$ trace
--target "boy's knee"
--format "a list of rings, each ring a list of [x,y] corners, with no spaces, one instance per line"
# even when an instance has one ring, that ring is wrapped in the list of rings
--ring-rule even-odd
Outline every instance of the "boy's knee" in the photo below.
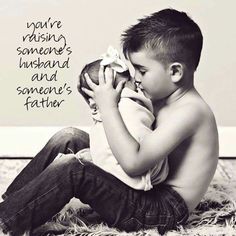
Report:
[[[76,158],[75,154],[65,154],[59,153],[53,163],[49,166],[55,170],[61,171],[62,176],[63,174],[64,173],[69,173],[80,169],[83,168],[83,163]]]
[[[74,154],[68,153],[70,154],[59,154],[57,158],[54,162],[55,165],[60,166],[61,166],[64,171],[67,169],[73,172],[73,171],[77,172],[80,168],[82,170],[86,169],[91,169],[90,165],[91,166],[95,166],[92,163],[86,160],[82,159]]]
[[[71,127],[66,127],[68,128],[64,128],[57,132],[49,141],[49,143],[60,147],[61,146],[67,145],[71,146],[79,146],[80,148],[81,149],[89,147],[89,135],[85,132],[84,131],[77,128]]]
[[[72,165],[76,162],[78,161],[75,155],[76,154],[65,154],[59,153],[57,157],[55,161],[54,159],[54,163],[56,161],[61,164],[65,164],[69,165],[72,164]]]

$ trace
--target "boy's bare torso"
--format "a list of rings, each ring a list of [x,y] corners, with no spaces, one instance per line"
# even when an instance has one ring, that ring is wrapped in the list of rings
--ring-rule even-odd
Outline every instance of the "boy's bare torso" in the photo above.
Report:
[[[216,124],[214,116],[212,112],[208,106],[194,89],[192,89],[179,99],[159,109],[157,117],[157,127],[167,120],[170,115],[174,115],[175,109],[182,109],[183,113],[186,104],[194,106],[199,110],[200,125],[196,128],[195,132],[176,148],[171,153],[168,157],[170,168],[170,172],[165,183],[171,185],[184,199],[190,211],[191,211],[195,208],[202,198],[215,172],[218,160],[218,136]]]

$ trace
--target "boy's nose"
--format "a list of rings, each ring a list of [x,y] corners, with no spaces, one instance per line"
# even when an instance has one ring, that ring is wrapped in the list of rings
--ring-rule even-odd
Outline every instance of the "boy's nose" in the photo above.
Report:
[[[141,84],[141,80],[137,74],[135,74],[134,80],[136,85],[139,86]]]
[[[138,88],[141,84],[141,81],[139,81],[135,80],[135,83]]]
[[[143,88],[142,83],[141,85],[141,81],[135,81],[135,84],[137,88],[142,90]]]

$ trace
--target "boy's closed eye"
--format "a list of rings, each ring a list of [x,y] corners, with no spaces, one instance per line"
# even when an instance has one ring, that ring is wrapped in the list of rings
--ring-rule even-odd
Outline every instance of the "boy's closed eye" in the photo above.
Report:
[[[133,64],[133,65],[135,69],[135,71],[138,71],[142,76],[146,74],[145,73],[147,72],[147,70],[144,66],[135,64]]]
[[[146,71],[147,70],[139,70],[139,72],[142,76],[145,75]]]

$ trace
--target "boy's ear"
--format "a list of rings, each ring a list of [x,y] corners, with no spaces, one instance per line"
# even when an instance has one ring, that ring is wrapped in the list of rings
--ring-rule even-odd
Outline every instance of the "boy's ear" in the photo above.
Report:
[[[169,69],[172,82],[175,83],[179,82],[183,77],[184,71],[183,65],[181,63],[175,62],[171,64],[170,63]]]

